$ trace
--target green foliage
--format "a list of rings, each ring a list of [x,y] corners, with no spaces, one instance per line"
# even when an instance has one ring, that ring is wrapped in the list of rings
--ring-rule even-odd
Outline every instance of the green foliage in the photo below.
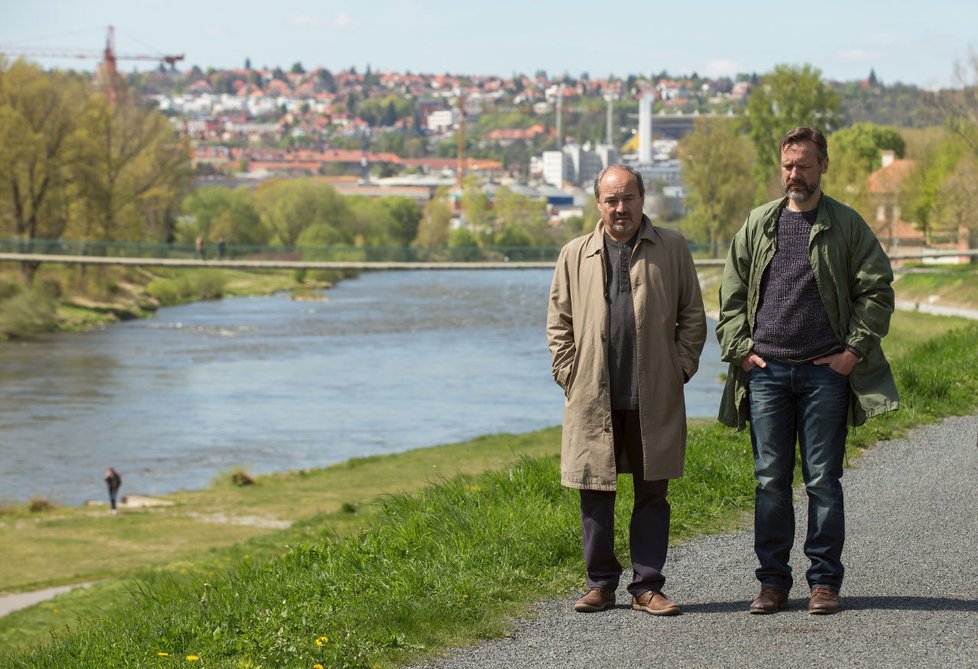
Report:
[[[828,148],[830,160],[828,173],[823,177],[823,189],[834,197],[845,202],[866,216],[871,209],[871,203],[866,190],[867,180],[870,174],[881,167],[881,153],[885,150],[893,151],[897,158],[904,158],[906,146],[905,141],[898,129],[867,123],[859,123],[837,131],[828,136]]]
[[[161,113],[142,106],[137,99],[122,94],[113,102],[100,95],[91,95],[80,114],[78,153],[73,182],[73,195],[76,211],[70,232],[78,238],[119,241],[166,240],[172,231],[176,209],[191,176],[189,145],[177,138],[175,129]]]
[[[176,279],[161,279],[153,279],[147,286],[146,289],[149,294],[158,300],[161,306],[172,306],[186,301],[189,296],[189,286],[187,282]]]
[[[146,289],[149,294],[158,300],[161,306],[171,306],[198,300],[218,299],[223,296],[226,281],[224,276],[221,272],[212,270],[202,270],[191,272],[183,272],[174,278],[156,278],[148,284]]]
[[[193,191],[183,200],[182,209],[188,219],[178,224],[175,237],[178,243],[192,244],[199,235],[212,242],[223,238],[227,244],[244,245],[264,245],[269,241],[270,233],[262,224],[253,202],[253,192],[244,186],[233,190],[221,187],[203,187]]]
[[[936,232],[955,233],[961,225],[971,231],[978,230],[978,214],[975,207],[978,202],[978,160],[976,154],[966,153],[957,163],[940,185],[932,211],[930,230]]]
[[[449,237],[452,212],[447,193],[444,189],[440,189],[430,201],[425,205],[414,244],[420,247],[437,247],[446,245]]]
[[[842,123],[840,99],[837,94],[822,78],[820,70],[810,65],[795,66],[782,64],[777,66],[770,72],[762,76],[760,85],[753,89],[748,100],[748,114],[744,119],[756,152],[755,174],[759,189],[770,196],[773,191],[769,188],[780,165],[778,146],[783,135],[796,126],[805,124],[817,127],[828,134]]]
[[[423,213],[421,207],[416,201],[406,197],[397,196],[380,198],[378,202],[386,211],[390,220],[390,226],[387,232],[394,244],[402,246],[408,246],[415,239]]]
[[[927,147],[924,153],[918,156],[916,168],[905,186],[906,193],[903,197],[907,203],[912,218],[926,235],[930,235],[935,222],[935,215],[939,208],[939,201],[944,183],[953,172],[963,156],[964,150],[961,143],[950,137],[934,145]]]
[[[898,129],[869,123],[859,123],[839,130],[829,136],[829,154],[833,163],[837,164],[841,161],[852,162],[860,172],[867,174],[881,166],[881,151],[888,150],[893,151],[898,159],[905,156],[906,144]]]
[[[18,291],[0,302],[0,334],[12,337],[22,337],[34,335],[54,329],[56,321],[56,301],[45,291],[31,288]]]
[[[296,246],[300,235],[306,229],[316,225],[328,225],[337,232],[337,242],[349,244],[353,242],[356,218],[344,199],[332,186],[306,178],[274,182],[259,188],[255,195],[255,205],[263,224],[271,231],[273,241],[288,247]]]
[[[62,73],[47,74],[37,66],[20,59],[9,66],[0,58],[0,232],[10,237],[57,239],[64,233],[71,217],[72,185],[79,144],[78,109],[84,105],[85,93],[78,82]],[[25,265],[22,272],[29,283],[32,279],[36,265]]]
[[[505,186],[500,186],[494,194],[494,208],[497,227],[518,226],[530,227],[540,223],[547,223],[548,219],[545,202],[541,200],[535,200],[513,191]]]
[[[393,126],[400,117],[413,117],[416,112],[416,104],[414,99],[396,93],[382,97],[371,97],[359,103],[356,108],[356,113],[372,127],[385,126]]]
[[[482,255],[477,235],[468,227],[461,227],[452,230],[448,240],[448,247],[452,250],[451,259],[455,261],[476,260],[480,259]]]
[[[753,183],[751,177],[753,157],[749,141],[738,132],[734,122],[726,119],[716,120],[696,119],[694,131],[681,139],[680,152],[683,169],[684,181],[688,189],[687,204],[689,213],[685,228],[689,228],[694,239],[707,242],[711,248],[713,257],[718,257],[721,243],[730,240],[742,223],[753,202]]]

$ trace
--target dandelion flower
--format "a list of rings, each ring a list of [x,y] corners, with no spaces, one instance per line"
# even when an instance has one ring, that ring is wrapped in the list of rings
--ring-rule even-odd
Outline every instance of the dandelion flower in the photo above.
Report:
[[[195,662],[199,660],[199,657],[196,655],[187,655],[185,659],[189,662]]]
[[[157,653],[158,658],[159,657],[168,657],[170,653],[161,651]]]
[[[323,665],[319,663],[317,663],[312,666],[312,669],[324,669]]]
[[[327,642],[328,644],[329,639],[327,636],[321,636],[317,638],[315,642],[317,646],[324,646]]]

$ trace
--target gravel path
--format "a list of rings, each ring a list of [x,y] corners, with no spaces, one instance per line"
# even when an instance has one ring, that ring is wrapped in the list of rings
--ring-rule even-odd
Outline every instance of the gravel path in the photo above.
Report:
[[[907,438],[883,443],[863,454],[844,475],[849,537],[843,557],[847,567],[840,614],[829,616],[808,616],[801,532],[791,553],[796,580],[789,611],[769,616],[748,615],[746,609],[757,588],[751,531],[705,537],[671,550],[666,569],[666,593],[682,605],[684,614],[674,618],[658,618],[630,609],[627,591],[619,588],[617,608],[603,613],[579,614],[572,612],[573,596],[537,606],[536,619],[517,622],[510,637],[455,651],[432,667],[460,669],[486,668],[671,667],[978,667],[978,417],[956,417],[913,431]],[[795,509],[805,519],[804,494]]]

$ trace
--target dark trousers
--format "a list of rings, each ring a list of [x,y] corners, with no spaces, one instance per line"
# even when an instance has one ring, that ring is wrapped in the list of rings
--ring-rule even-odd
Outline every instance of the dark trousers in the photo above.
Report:
[[[844,569],[841,559],[845,537],[844,499],[841,481],[846,438],[846,423],[849,400],[849,379],[836,373],[827,365],[791,365],[768,359],[766,368],[756,368],[748,374],[752,442],[755,465],[755,549],[759,562],[756,575],[762,586],[790,592],[793,580],[789,560],[795,532],[792,486],[796,440],[801,454],[802,470],[808,501],[808,519],[804,553],[812,561],[805,577],[810,587],[825,586],[838,590],[842,585]]]
[[[616,460],[621,462],[623,453],[627,460],[632,474],[635,498],[631,516],[629,540],[633,578],[627,590],[636,597],[649,590],[661,590],[665,580],[662,572],[667,552],[670,517],[670,508],[667,498],[668,480],[644,481],[643,476],[644,464],[638,411],[622,411],[614,410],[612,414]],[[608,589],[617,589],[622,569],[614,550],[614,511],[616,495],[614,491],[580,490],[584,553],[587,586]]]

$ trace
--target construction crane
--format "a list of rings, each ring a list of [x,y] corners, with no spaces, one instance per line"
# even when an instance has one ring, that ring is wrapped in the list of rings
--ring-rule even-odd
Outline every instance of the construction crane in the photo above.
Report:
[[[107,30],[106,44],[103,51],[94,51],[33,47],[10,47],[0,44],[0,53],[13,56],[58,58],[101,59],[100,73],[104,81],[109,98],[113,101],[117,98],[119,87],[119,76],[117,66],[117,60],[135,60],[156,61],[167,64],[173,69],[176,63],[184,59],[184,55],[116,54],[115,46],[114,27],[110,25]]]
[[[463,189],[466,165],[465,152],[465,99],[464,92],[459,87],[458,98],[459,118],[458,127],[456,133],[456,185],[460,192]]]

